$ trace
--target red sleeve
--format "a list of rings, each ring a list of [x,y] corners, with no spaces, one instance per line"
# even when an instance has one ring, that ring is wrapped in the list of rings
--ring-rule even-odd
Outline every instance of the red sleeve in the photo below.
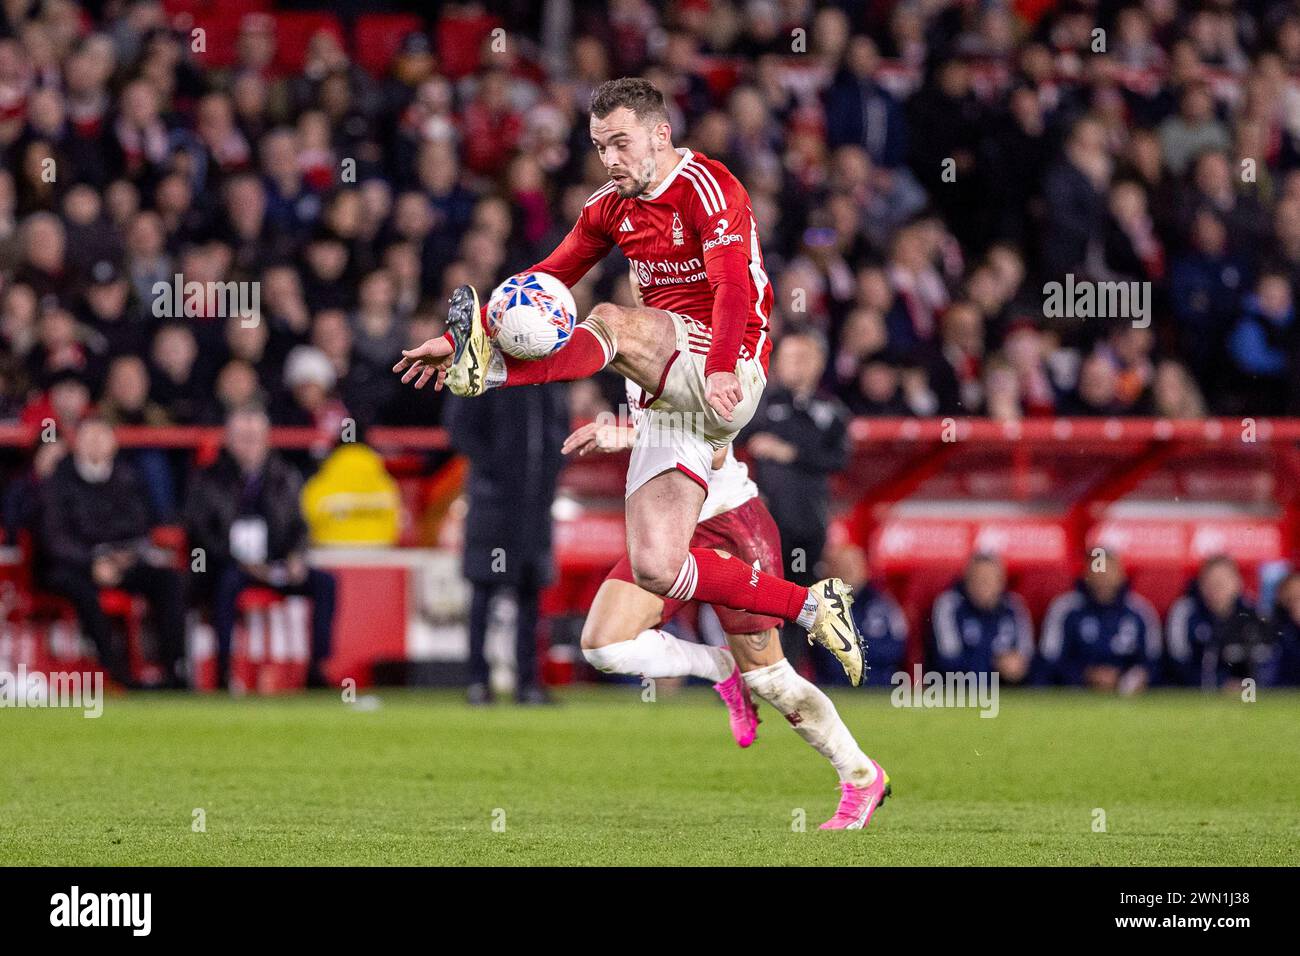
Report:
[[[613,240],[600,224],[598,208],[603,204],[599,201],[584,208],[576,223],[560,244],[550,255],[527,271],[538,271],[553,275],[567,286],[572,286],[608,254],[613,245]]]
[[[714,294],[711,328],[712,344],[704,366],[706,375],[719,371],[734,372],[750,317],[750,236],[752,219],[747,196],[733,177],[728,177],[723,186],[726,205],[709,215],[709,209],[701,201],[698,215],[704,219],[700,229],[706,274]]]

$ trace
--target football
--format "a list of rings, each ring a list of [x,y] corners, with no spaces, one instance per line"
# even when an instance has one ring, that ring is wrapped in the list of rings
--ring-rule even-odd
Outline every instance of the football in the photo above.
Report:
[[[493,291],[487,307],[489,330],[501,350],[519,359],[540,359],[567,343],[575,323],[576,305],[570,290],[555,277],[542,272],[528,272],[510,276]]]

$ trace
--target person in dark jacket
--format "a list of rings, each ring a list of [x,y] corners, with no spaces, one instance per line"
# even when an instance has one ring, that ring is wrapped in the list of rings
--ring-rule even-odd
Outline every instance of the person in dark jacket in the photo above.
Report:
[[[1039,665],[1047,681],[1125,695],[1135,694],[1147,688],[1161,655],[1160,622],[1150,601],[1132,591],[1118,556],[1099,550],[1090,557],[1089,569],[1074,589],[1055,598],[1046,611],[1039,646]]]
[[[847,411],[839,401],[817,395],[827,356],[825,341],[811,329],[787,333],[780,342],[773,365],[773,379],[755,416],[741,437],[745,448],[754,459],[756,480],[776,521],[786,548],[786,562],[795,575],[803,574],[811,584],[815,578],[814,567],[821,558],[829,517],[829,477],[848,463]]]
[[[827,359],[827,346],[820,334],[810,329],[787,332],[780,342],[772,366],[772,380],[755,415],[739,439],[754,461],[754,477],[780,532],[788,578],[798,584],[810,585],[820,578],[817,569],[825,545],[829,518],[829,476],[848,464],[848,412],[838,400],[817,395]],[[805,642],[802,629],[792,626],[783,637],[788,658],[801,659]]]
[[[844,64],[823,95],[827,125],[827,142],[832,149],[847,144],[861,145],[866,149],[875,165],[893,169],[903,164],[907,154],[906,127],[904,111],[897,99],[877,83],[874,77],[879,63],[879,55],[874,43],[868,36],[858,35],[849,42]]]
[[[470,460],[468,487],[469,510],[465,526],[463,574],[473,587],[469,621],[469,701],[473,704],[491,703],[489,670],[484,651],[492,599],[506,591],[513,592],[516,604],[516,700],[524,704],[546,703],[548,699],[539,685],[536,648],[539,594],[552,577],[552,505],[563,460],[560,449],[570,430],[566,386],[559,383],[526,388],[493,390],[474,400],[447,399],[446,418],[453,447]]]
[[[1093,119],[1082,119],[1075,124],[1068,137],[1063,158],[1047,170],[1043,184],[1044,218],[1052,227],[1043,231],[1041,253],[1043,272],[1050,281],[1062,281],[1068,273],[1085,272],[1087,259],[1094,249],[1099,251],[1104,240],[1106,217],[1106,191],[1109,187],[1110,161],[1105,144],[1105,130]]]
[[[1002,679],[1016,684],[1026,677],[1033,654],[1033,634],[1030,616],[1021,596],[1007,590],[1005,569],[998,557],[988,554],[975,554],[968,563],[963,577],[936,598],[931,614],[933,663],[936,669],[951,672],[998,673]]]
[[[1246,597],[1240,570],[1230,556],[1220,555],[1206,560],[1185,594],[1173,603],[1168,614],[1166,675],[1171,683],[1212,689],[1271,671],[1274,660],[1274,646],[1267,629]]]
[[[113,428],[100,418],[87,418],[77,426],[72,454],[62,459],[40,489],[37,547],[37,575],[43,586],[73,603],[82,628],[94,643],[103,666],[117,683],[134,686],[124,653],[114,643],[111,625],[100,606],[101,591],[112,588],[148,597],[158,644],[158,663],[164,670],[164,687],[184,687],[179,671],[184,645],[184,581],[179,572],[167,566],[169,557],[150,543],[152,524],[146,490],[138,475],[118,455]]]
[[[942,59],[935,57],[928,69],[930,75],[920,89],[909,98],[907,105],[907,129],[924,132],[924,136],[913,132],[908,138],[909,166],[965,249],[981,243],[979,209],[985,194],[985,183],[995,171],[981,169],[979,148],[989,124],[988,111],[974,90],[974,76],[968,59],[955,57]]]
[[[1220,399],[1224,410],[1232,414],[1277,415],[1286,413],[1288,393],[1294,393],[1292,355],[1296,338],[1295,308],[1289,279],[1284,272],[1266,271],[1258,278],[1254,294],[1244,296],[1242,312],[1228,333],[1226,341],[1230,370],[1226,376],[1227,394]]]
[[[1242,251],[1233,245],[1222,217],[1203,207],[1193,220],[1190,248],[1172,260],[1170,271],[1170,302],[1175,322],[1179,354],[1188,365],[1202,388],[1218,389],[1224,370],[1223,353],[1227,332],[1240,314],[1240,298],[1249,286],[1249,267]]]
[[[218,677],[221,687],[228,686],[230,657],[239,595],[249,587],[267,587],[286,595],[309,596],[313,605],[308,686],[328,686],[321,665],[330,656],[337,585],[331,573],[307,565],[308,528],[300,507],[301,475],[270,447],[268,417],[260,408],[246,407],[233,411],[226,422],[224,448],[216,462],[193,478],[186,507],[186,522],[192,548],[202,548],[205,570],[200,578],[209,582],[218,647]]]
[[[1278,686],[1300,687],[1300,572],[1291,572],[1278,584],[1275,597],[1272,624],[1277,643],[1277,657],[1269,683]]]

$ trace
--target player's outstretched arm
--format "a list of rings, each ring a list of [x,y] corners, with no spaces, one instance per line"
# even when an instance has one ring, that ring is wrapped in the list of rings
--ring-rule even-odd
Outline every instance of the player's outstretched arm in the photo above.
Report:
[[[580,457],[589,454],[604,454],[631,449],[635,436],[635,430],[615,423],[597,420],[583,425],[568,436],[562,446],[562,453],[566,455],[576,451]]]
[[[404,384],[415,380],[416,389],[423,388],[430,378],[436,377],[435,390],[441,389],[454,347],[445,336],[439,336],[428,340],[414,349],[403,350],[402,357],[392,368],[395,373],[403,373],[401,380]]]

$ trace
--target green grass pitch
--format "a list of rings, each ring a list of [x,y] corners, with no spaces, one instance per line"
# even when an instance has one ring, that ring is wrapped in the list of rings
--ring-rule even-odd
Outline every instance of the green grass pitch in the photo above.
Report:
[[[451,692],[378,691],[381,707],[364,711],[323,693],[275,699],[165,696],[110,697],[98,721],[67,710],[0,710],[0,864],[508,865],[517,864],[844,864],[1229,865],[1296,864],[1300,855],[1300,694],[1263,690],[1257,702],[1168,691],[1133,700],[1103,699],[1082,693],[1004,692],[996,719],[979,718],[977,710],[894,709],[885,693],[835,693],[836,703],[862,744],[891,774],[895,793],[863,832],[819,833],[837,798],[833,771],[765,705],[758,743],[743,752],[731,743],[721,703],[708,689],[688,689],[645,704],[636,685],[564,692],[558,708],[470,710]],[[194,832],[195,809],[202,809],[207,832]],[[1097,809],[1105,813],[1105,832],[1093,832]]]

